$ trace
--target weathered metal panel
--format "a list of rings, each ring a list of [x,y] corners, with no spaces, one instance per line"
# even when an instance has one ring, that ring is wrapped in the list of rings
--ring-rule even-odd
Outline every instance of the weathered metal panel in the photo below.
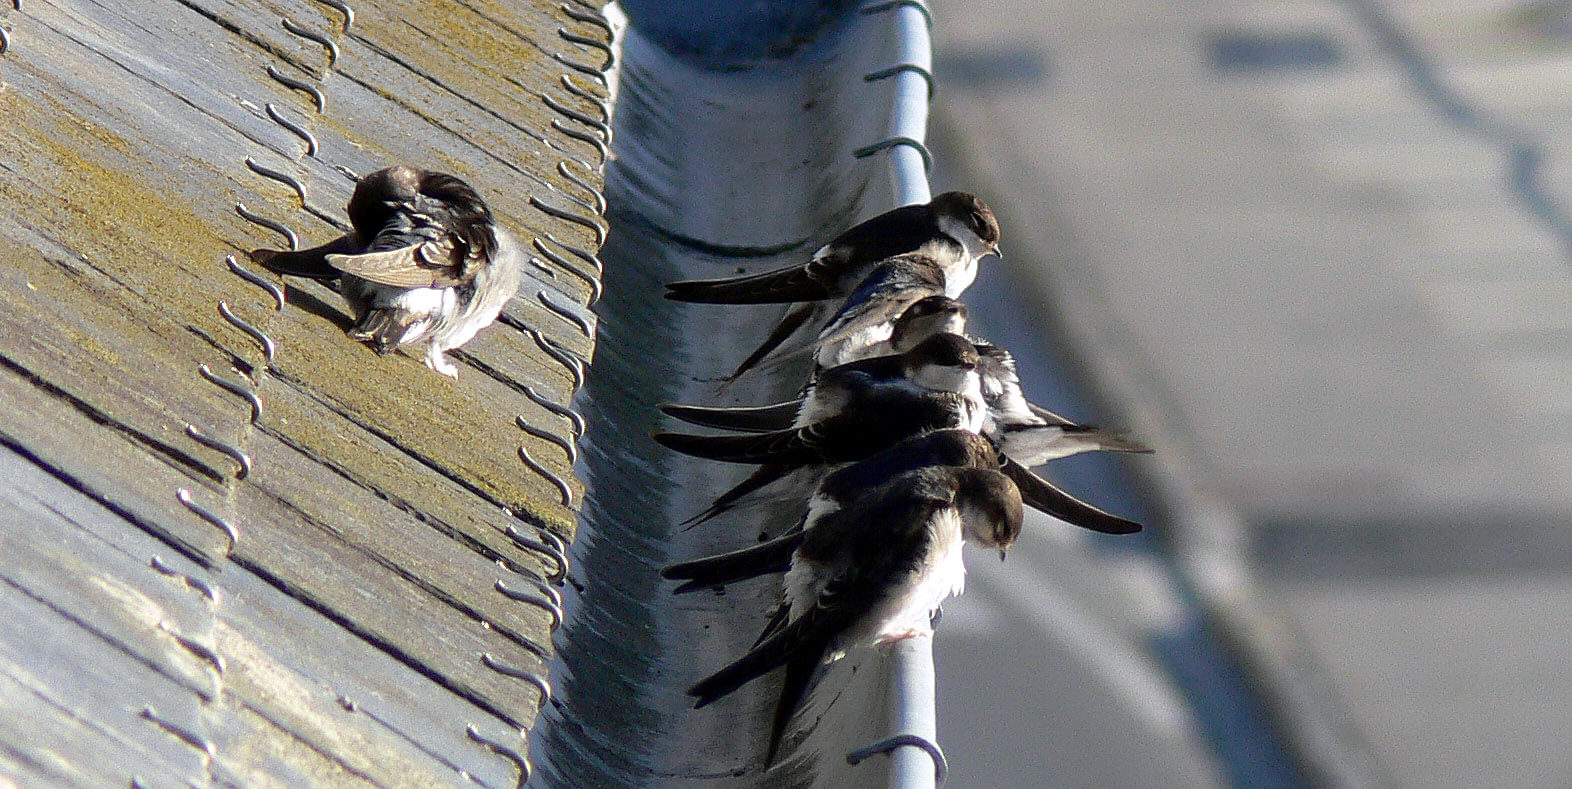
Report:
[[[557,592],[540,579],[563,569],[550,533],[571,539],[581,487],[572,476],[576,429],[564,413],[592,352],[603,208],[598,170],[608,114],[599,68],[610,32],[594,10],[575,5],[424,0],[343,3],[153,0],[29,2],[0,12],[7,43],[0,65],[0,461],[0,604],[7,612],[1,644],[0,772],[47,784],[128,785],[134,775],[150,785],[424,785],[472,778],[494,786],[523,780],[522,739],[542,702]],[[453,383],[403,353],[379,358],[343,335],[348,311],[332,288],[262,274],[242,254],[252,247],[318,243],[340,233],[353,176],[397,161],[453,172],[476,186],[502,221],[539,253],[502,322],[453,355],[463,372]]]

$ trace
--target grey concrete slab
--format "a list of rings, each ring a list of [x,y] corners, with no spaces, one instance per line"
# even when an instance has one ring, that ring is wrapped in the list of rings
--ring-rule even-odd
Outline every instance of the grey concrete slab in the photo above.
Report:
[[[1125,6],[957,1],[941,6],[937,64],[975,64],[1000,47],[1045,64],[1036,75],[968,68],[965,86],[942,93],[938,118],[956,130],[969,154],[961,166],[1001,213],[1016,281],[1040,297],[1050,325],[1083,351],[1092,377],[1158,445],[1164,489],[1185,489],[1202,515],[1174,543],[1254,560],[1240,565],[1196,555],[1197,583],[1249,596],[1256,645],[1305,637],[1311,668],[1345,707],[1379,764],[1364,775],[1406,786],[1560,785],[1568,774],[1562,743],[1572,724],[1546,706],[1571,707],[1562,657],[1544,644],[1572,611],[1563,589],[1572,567],[1572,419],[1572,321],[1564,307],[1572,287],[1567,215],[1566,43],[1513,38],[1510,15],[1527,6],[1504,3],[1228,3],[1205,8],[1159,1]],[[1213,47],[1220,30],[1270,43],[1310,35],[1336,53],[1328,62],[1219,68]]]

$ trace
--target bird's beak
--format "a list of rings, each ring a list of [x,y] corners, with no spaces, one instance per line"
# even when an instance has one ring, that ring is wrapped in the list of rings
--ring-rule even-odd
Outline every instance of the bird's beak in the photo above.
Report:
[[[996,244],[992,250],[992,254],[998,258],[999,260],[1003,260],[1003,256],[1001,250]]]
[[[1006,549],[1000,548],[999,554],[1001,562],[1005,561],[1006,557]]]

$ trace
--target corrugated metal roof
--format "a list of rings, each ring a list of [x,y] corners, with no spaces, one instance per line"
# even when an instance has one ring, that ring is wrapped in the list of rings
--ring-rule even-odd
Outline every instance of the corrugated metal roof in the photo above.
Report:
[[[601,225],[598,168],[605,139],[604,22],[586,6],[473,2],[242,3],[151,0],[127,7],[66,0],[3,11],[8,43],[0,92],[0,364],[3,532],[0,658],[0,771],[53,784],[197,783],[406,785],[458,780],[461,771],[497,786],[517,780],[520,768],[498,753],[518,754],[541,701],[553,606],[537,579],[558,569],[547,533],[570,539],[580,488],[571,476],[572,423],[556,405],[570,400],[590,350]],[[437,377],[409,355],[378,357],[343,334],[348,312],[335,292],[312,282],[259,278],[283,289],[287,304],[232,271],[225,258],[284,238],[244,214],[283,224],[309,245],[337,236],[355,174],[398,161],[453,172],[476,186],[505,224],[534,243],[540,259],[500,324],[459,351],[460,381]]]

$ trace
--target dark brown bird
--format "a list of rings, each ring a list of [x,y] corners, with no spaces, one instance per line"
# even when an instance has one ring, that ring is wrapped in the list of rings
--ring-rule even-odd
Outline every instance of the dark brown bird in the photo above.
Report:
[[[457,378],[457,370],[443,353],[461,346],[494,321],[518,287],[525,257],[516,239],[496,223],[486,203],[470,185],[455,176],[398,165],[368,174],[359,181],[347,207],[353,230],[328,244],[302,251],[253,250],[252,258],[277,273],[327,280],[341,279],[340,290],[356,318],[348,336],[368,343],[380,354],[400,347],[426,343],[425,363],[440,374]]]

